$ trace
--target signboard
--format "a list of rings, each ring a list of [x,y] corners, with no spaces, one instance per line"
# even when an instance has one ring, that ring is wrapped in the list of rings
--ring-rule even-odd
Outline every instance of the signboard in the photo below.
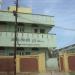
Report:
[[[43,34],[35,34],[29,33],[25,33],[21,34],[23,33],[18,33],[16,42],[17,46],[24,47],[56,47],[55,40],[55,35]],[[3,32],[0,36],[0,46],[6,46],[13,47],[14,45],[14,33],[10,33],[9,31],[9,33]]]
[[[48,41],[43,39],[31,38],[24,38],[26,37],[19,38],[18,36],[16,43],[18,44],[16,45],[23,46],[34,46],[32,47],[37,46],[45,45],[44,44],[44,42],[46,47],[48,45],[46,45]],[[14,42],[14,38],[13,39],[12,37],[11,42]]]

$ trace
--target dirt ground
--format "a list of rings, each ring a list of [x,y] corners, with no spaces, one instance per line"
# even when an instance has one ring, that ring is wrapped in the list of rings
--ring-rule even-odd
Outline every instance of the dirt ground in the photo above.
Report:
[[[72,74],[60,72],[47,72],[45,73],[17,73],[16,75],[70,75]],[[13,73],[0,73],[0,75],[15,75]],[[75,74],[74,73],[74,75],[75,75]]]

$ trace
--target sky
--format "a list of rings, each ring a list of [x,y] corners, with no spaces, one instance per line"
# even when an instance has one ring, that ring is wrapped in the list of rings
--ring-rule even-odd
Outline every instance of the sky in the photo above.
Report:
[[[71,29],[75,29],[75,0],[19,0],[19,6],[26,7],[31,7],[33,11],[33,13],[38,14],[43,14],[47,15],[54,16],[55,27],[54,27],[52,31],[49,32],[51,33],[55,33],[56,34],[56,38],[57,48],[61,48],[75,43],[75,31],[70,30],[66,30],[63,28]],[[15,2],[14,1],[16,0],[3,0],[2,10],[3,8],[4,10],[8,8],[7,7],[11,5],[16,5],[14,4]]]

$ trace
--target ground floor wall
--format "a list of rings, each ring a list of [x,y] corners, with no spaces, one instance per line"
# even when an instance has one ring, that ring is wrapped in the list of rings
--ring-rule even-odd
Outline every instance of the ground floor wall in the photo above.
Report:
[[[64,54],[59,54],[59,63],[60,71],[71,72],[75,72],[75,53],[62,53]]]
[[[24,72],[45,72],[46,70],[46,69],[45,65],[46,67],[45,62],[45,53],[40,53],[37,55],[33,55],[23,56],[17,55],[16,58],[16,71],[17,73]],[[0,72],[9,72],[7,73],[12,72],[14,71],[14,60],[13,56],[0,56]]]
[[[34,47],[30,48],[26,47],[28,48],[24,47],[17,47],[16,50],[16,55],[21,55],[19,56],[28,55],[36,55],[40,53],[41,52],[45,52],[46,58],[48,58],[48,48],[42,48],[36,47],[38,48]],[[0,55],[7,56],[13,56],[14,54],[14,47],[0,47]]]

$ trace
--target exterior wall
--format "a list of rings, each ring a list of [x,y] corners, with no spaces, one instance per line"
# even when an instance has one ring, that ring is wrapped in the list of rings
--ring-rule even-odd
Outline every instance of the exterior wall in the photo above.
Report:
[[[60,71],[71,72],[75,72],[75,54],[73,53],[64,53],[61,55],[58,56],[61,57],[62,55],[62,61],[59,62],[60,66]],[[62,63],[63,61],[63,66],[61,65]],[[60,57],[59,60],[61,60]]]
[[[61,56],[58,58],[60,59],[59,62],[60,71],[64,71],[64,66],[63,57]]]
[[[48,26],[41,26],[38,24],[37,23],[38,27],[32,27],[32,24],[24,24],[24,32],[22,33],[34,33],[34,29],[38,29],[38,32],[36,33],[40,33],[40,29],[44,29],[45,31],[44,35],[45,34],[49,34],[48,33],[50,29]],[[13,23],[8,23],[4,24],[0,24],[0,29],[1,33],[3,31],[7,32],[6,31],[10,32],[14,32],[14,28],[15,24]]]
[[[45,53],[40,53],[39,56],[39,61],[38,59],[39,67],[39,72],[46,72],[46,66],[45,57]]]
[[[22,23],[35,24],[39,24],[43,26],[50,26],[54,25],[54,21],[53,18],[55,17],[51,16],[44,15],[32,14],[28,14],[18,13],[19,17],[18,18],[18,22]],[[10,22],[14,22],[15,20],[15,18],[12,12],[10,12],[4,11],[6,12],[0,11],[0,21]]]
[[[19,17],[18,16],[18,21],[19,23],[23,23],[24,25],[24,32],[19,32],[17,35],[17,47],[21,47],[24,48],[24,51],[21,50],[17,53],[22,52],[19,54],[17,54],[16,63],[16,71],[18,72],[22,72],[20,71],[24,72],[25,67],[23,66],[26,66],[25,63],[22,62],[25,62],[27,60],[31,62],[32,66],[33,65],[31,61],[33,61],[35,60],[31,60],[33,59],[37,59],[35,61],[34,64],[35,62],[35,67],[37,68],[38,72],[45,72],[46,70],[46,61],[48,57],[47,56],[47,51],[45,50],[49,50],[46,48],[51,47],[56,47],[55,40],[55,34],[50,34],[50,35],[48,34],[49,28],[50,27],[52,27],[54,25],[53,16],[39,15],[32,14],[30,12],[32,11],[29,11],[27,12],[31,14],[25,14],[27,11],[28,10],[24,10],[22,7],[21,9],[19,8],[18,12],[24,12],[22,13],[18,13]],[[6,12],[0,12],[0,22],[4,21],[7,22],[7,26],[6,24],[3,28],[0,24],[0,28],[4,31],[0,32],[0,47],[6,47],[6,49],[4,51],[5,55],[1,57],[0,55],[0,58],[4,59],[2,58],[12,58],[10,57],[14,55],[10,55],[8,54],[13,53],[14,49],[13,51],[14,41],[14,25],[15,17],[14,17],[12,12],[8,12],[4,11]],[[38,25],[37,30],[38,28],[38,32],[36,33],[34,33],[34,29],[36,29],[32,27],[31,24],[36,24]],[[32,51],[31,48],[39,48],[39,51]],[[45,29],[45,33],[40,33],[40,29]],[[31,51],[31,54],[29,55],[24,54],[27,51]],[[8,10],[11,11],[15,9],[15,8],[12,7]],[[30,66],[32,67],[31,64]],[[36,67],[38,66],[38,68]],[[20,10],[22,11],[19,11]],[[22,54],[23,53],[23,56]]]
[[[40,42],[35,42],[33,44],[35,44],[36,43],[38,45],[39,48],[42,44],[46,44],[43,47],[50,47],[50,46],[52,47],[55,46],[56,48],[55,39],[57,39],[55,38],[55,34],[48,34],[48,31],[49,31],[49,26],[42,26],[42,25],[37,24],[38,25],[38,27],[32,27],[32,25],[31,24],[24,24],[24,32],[23,33],[25,33],[25,34],[17,33],[20,34],[20,35],[17,36],[20,36],[18,38],[21,37],[21,38],[23,37],[30,40],[30,39],[33,40],[33,37],[35,41],[38,41],[39,40]],[[1,23],[1,25],[0,25],[0,41],[2,39],[2,42],[0,46],[6,46],[6,45],[9,46],[9,44],[4,45],[5,43],[7,43],[7,42],[10,43],[11,46],[10,47],[12,47],[12,45],[13,43],[11,43],[12,41],[11,40],[14,39],[14,26],[15,24],[11,22],[7,22],[7,23],[4,22],[5,24],[3,24]],[[44,29],[45,30],[45,33],[40,33],[40,29]],[[38,32],[37,33],[34,33],[34,29],[38,29]],[[29,43],[27,42],[25,43],[24,42],[22,44],[31,44],[32,45],[32,43],[30,43],[30,41],[29,41]],[[50,45],[48,44],[49,43],[49,41],[51,42]],[[9,42],[9,39],[11,42]],[[4,44],[2,45],[3,42]],[[34,47],[33,45],[32,47]],[[12,32],[10,33],[10,32]],[[7,37],[7,36],[9,36]],[[6,41],[6,40],[8,40]],[[20,40],[22,42],[21,40]],[[26,47],[28,47],[26,46]],[[34,34],[33,34],[34,33]],[[26,35],[25,35],[26,34]],[[25,37],[24,36],[25,36]],[[20,44],[21,44],[21,43]],[[48,46],[49,45],[49,46]],[[21,46],[22,47],[22,46]],[[36,47],[37,47],[37,46]]]
[[[23,13],[32,13],[32,9],[31,8],[27,8],[19,7],[18,10],[18,12]],[[9,9],[9,11],[13,11],[16,10],[15,6],[10,6]]]
[[[0,57],[0,72],[9,72],[7,73],[12,72],[14,71],[14,62],[12,57],[8,58],[9,57]]]
[[[14,32],[14,28],[15,24],[10,22],[11,23],[7,23],[6,27],[6,31],[9,32]]]
[[[69,71],[68,65],[67,61],[68,63],[68,58],[66,53],[62,54],[60,54],[59,57],[59,66],[60,64],[59,68],[60,66],[60,71],[70,72]]]
[[[47,71],[59,71],[58,63],[58,59],[56,58],[49,58],[46,63],[47,63]]]
[[[36,62],[36,64],[34,68],[36,68],[36,70],[34,69],[34,71],[37,71],[37,72],[45,72],[46,71],[46,67],[45,67],[45,54],[44,53],[40,53],[39,55],[17,56],[17,58],[16,58],[16,71],[17,71],[17,73],[20,73],[20,72],[26,72],[26,71],[24,71],[24,68],[21,67],[26,66],[20,63],[24,63],[21,60],[24,60],[26,59],[29,60],[29,61],[32,60],[31,62],[33,61],[33,64],[32,65],[34,65],[34,63],[35,63],[34,60],[31,59],[36,59],[37,62]],[[0,68],[0,72],[8,72],[9,71],[9,73],[14,71],[14,67],[13,66],[14,65],[13,63],[14,63],[14,61],[12,61],[11,57],[12,58],[11,56],[10,57],[9,56],[0,56],[0,60],[2,60],[2,61],[0,61],[1,64],[0,64],[0,67],[2,66],[2,68]],[[29,70],[29,72],[33,72],[33,70]],[[7,66],[9,64],[9,67]],[[10,67],[10,70],[8,68]],[[7,59],[9,59],[8,61]],[[10,60],[10,62],[9,61]],[[37,66],[39,66],[37,67]],[[29,60],[30,59],[30,60]],[[7,60],[7,61],[6,60]],[[25,61],[24,61],[25,62]],[[6,64],[7,63],[7,64]]]
[[[48,49],[47,48],[43,49],[45,48],[38,48],[36,49],[35,47],[33,51],[32,49],[34,48],[22,48],[25,50],[20,49],[22,50],[17,50],[17,55],[22,55],[20,56],[26,55],[39,55],[37,54],[44,52],[45,54],[47,51]],[[3,56],[1,55],[6,56],[14,56],[9,54],[15,53],[14,52],[14,48],[12,47],[2,47],[5,49],[1,50],[0,48],[0,56]],[[30,52],[30,54],[26,54],[26,52]],[[46,60],[48,57],[48,55],[46,54]],[[19,46],[19,48],[20,48],[20,47]],[[37,49],[38,49],[38,50],[37,51]],[[22,54],[23,52],[23,55]]]
[[[42,52],[43,53],[46,55],[44,57],[45,59],[44,63],[45,61],[45,67],[47,67],[46,61],[48,60],[48,57],[49,59],[47,52],[48,54],[48,49],[46,48],[38,48],[38,50],[35,49],[35,47],[33,51],[32,48],[24,48],[24,50],[19,50],[17,51],[17,55],[23,56],[32,55],[36,55],[40,54],[40,56]],[[0,56],[13,56],[14,52],[14,48],[4,47],[4,48],[3,52],[1,49],[0,52]],[[26,54],[27,52],[31,54]],[[41,58],[42,60],[42,57]]]
[[[53,47],[51,48],[56,47],[56,42],[55,44],[56,37],[55,36],[57,35],[53,34],[42,34],[28,33],[18,33],[17,39],[18,38],[17,42],[18,40],[17,47],[21,46],[19,47],[45,47],[43,48],[49,47]],[[0,32],[0,43],[1,41],[0,46],[4,46],[9,47],[7,46],[12,47],[14,46],[14,32]]]

